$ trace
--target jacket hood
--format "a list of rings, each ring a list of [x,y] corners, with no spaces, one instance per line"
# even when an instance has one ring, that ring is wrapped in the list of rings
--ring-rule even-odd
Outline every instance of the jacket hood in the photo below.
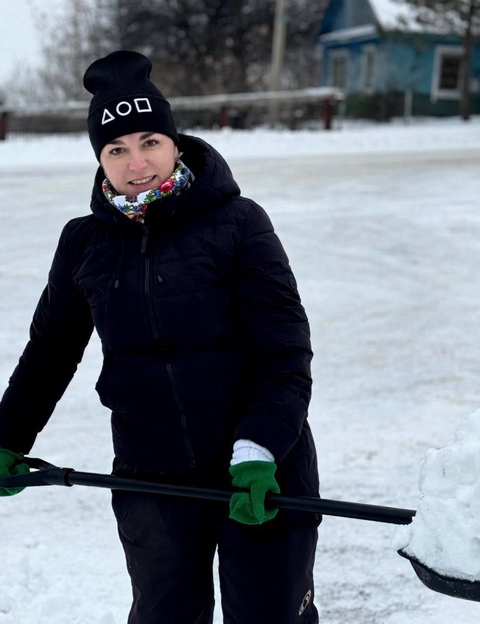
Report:
[[[179,134],[180,141],[179,150],[182,154],[181,159],[190,168],[196,179],[188,190],[183,191],[180,195],[161,199],[151,203],[147,209],[147,219],[150,226],[158,222],[186,220],[196,215],[213,209],[234,197],[240,195],[240,190],[226,161],[213,147],[200,138],[187,135]],[[94,215],[103,222],[128,227],[140,225],[132,221],[108,202],[102,191],[102,183],[105,177],[102,169],[98,168],[92,193],[91,208]]]

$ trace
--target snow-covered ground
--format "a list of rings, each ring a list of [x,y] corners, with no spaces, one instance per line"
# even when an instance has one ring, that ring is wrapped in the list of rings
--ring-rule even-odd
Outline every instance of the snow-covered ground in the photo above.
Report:
[[[267,209],[289,254],[311,322],[315,353],[315,388],[310,417],[318,448],[323,496],[330,498],[412,508],[418,505],[418,477],[425,450],[446,444],[461,421],[480,406],[480,174],[480,119],[468,124],[452,121],[344,127],[333,132],[200,132],[228,159],[245,195],[253,197]],[[29,489],[18,496],[0,499],[0,624],[124,624],[131,599],[128,581],[107,492],[83,487]],[[28,326],[62,226],[68,218],[87,213],[95,162],[88,141],[84,138],[13,139],[0,144],[0,176],[3,200],[0,227],[0,387],[4,387],[27,338]],[[480,605],[436,594],[422,585],[410,565],[392,549],[393,525],[326,517],[321,527],[316,568],[317,601],[324,624],[469,624],[479,618]],[[60,465],[96,472],[110,471],[111,450],[108,412],[100,406],[93,388],[100,366],[99,341],[93,338],[81,368],[32,453]]]

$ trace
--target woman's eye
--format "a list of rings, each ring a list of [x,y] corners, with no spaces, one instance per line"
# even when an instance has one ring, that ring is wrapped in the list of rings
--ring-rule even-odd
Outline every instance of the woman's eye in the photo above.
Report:
[[[122,149],[120,148],[113,148],[110,152],[110,154],[114,156],[118,155],[122,153]]]
[[[145,142],[146,147],[153,147],[157,145],[157,141],[154,139],[150,139]]]

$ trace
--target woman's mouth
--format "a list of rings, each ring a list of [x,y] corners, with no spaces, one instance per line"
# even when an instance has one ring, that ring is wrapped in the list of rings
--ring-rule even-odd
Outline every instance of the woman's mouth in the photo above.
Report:
[[[146,177],[130,181],[129,184],[136,186],[142,186],[146,184],[150,184],[154,179],[156,175],[151,175],[153,176],[146,176]]]

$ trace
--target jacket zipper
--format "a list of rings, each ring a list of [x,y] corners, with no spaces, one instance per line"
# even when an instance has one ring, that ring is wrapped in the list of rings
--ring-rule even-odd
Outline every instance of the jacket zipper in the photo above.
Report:
[[[165,350],[165,363],[171,390],[179,413],[183,437],[187,451],[191,468],[195,468],[196,464],[194,453],[189,434],[184,407],[180,397],[175,379],[172,366],[168,354]],[[145,272],[144,289],[146,297],[148,314],[153,335],[155,340],[159,342],[160,338],[156,324],[151,294],[150,280],[151,264],[150,259],[147,253],[147,247],[149,232],[148,226],[144,226],[141,248],[141,253],[144,254],[144,266]]]
[[[166,358],[166,367],[170,384],[180,416],[183,436],[189,458],[190,465],[191,469],[196,467],[196,462],[188,430],[185,411],[180,397],[175,379],[171,362]]]

